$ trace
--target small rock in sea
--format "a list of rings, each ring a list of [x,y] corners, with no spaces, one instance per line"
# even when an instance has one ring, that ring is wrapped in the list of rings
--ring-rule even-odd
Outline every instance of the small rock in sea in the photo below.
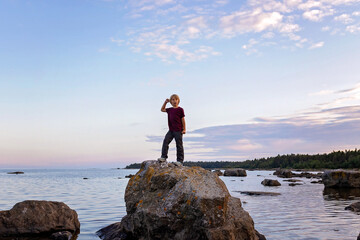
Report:
[[[304,184],[298,183],[289,183],[289,186],[293,186],[302,185]]]
[[[90,178],[85,177],[82,179],[86,180]]]
[[[312,184],[322,184],[322,180],[318,180],[320,181],[311,181]]]
[[[277,175],[278,177],[285,178],[291,178],[293,177],[293,173],[289,170],[285,169],[277,169],[273,174],[273,175]]]
[[[123,179],[120,177],[118,177],[118,179]]]
[[[346,207],[345,206],[345,210],[350,210],[356,212],[360,212],[360,202],[357,202],[353,203],[350,205]]]
[[[126,175],[125,178],[130,178],[134,176],[133,174],[128,174],[130,175]]]
[[[247,175],[246,170],[242,169],[226,169],[224,172],[224,176],[231,176],[246,177]]]
[[[267,186],[281,186],[281,185],[277,180],[269,179],[264,179],[261,183],[262,185]]]
[[[294,179],[286,179],[282,181],[293,182],[302,182],[302,180]]]
[[[56,240],[69,240],[73,237],[72,236],[71,232],[66,231],[62,231],[62,232],[53,233],[50,237],[51,239]]]
[[[16,171],[14,172],[9,172],[6,174],[17,174],[15,175],[20,174],[24,174],[24,172],[20,171]]]
[[[248,195],[253,196],[251,195],[260,196],[273,196],[282,195],[279,193],[273,192],[269,192],[253,191],[233,191],[236,192],[240,192],[242,194]]]

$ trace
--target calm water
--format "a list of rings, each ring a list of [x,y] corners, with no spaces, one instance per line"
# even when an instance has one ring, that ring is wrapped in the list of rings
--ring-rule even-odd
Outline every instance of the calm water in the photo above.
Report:
[[[266,236],[268,240],[300,239],[313,240],[323,239],[332,240],[355,240],[360,231],[360,215],[350,211],[345,211],[344,208],[353,202],[360,201],[360,191],[350,192],[339,192],[335,191],[325,192],[322,184],[310,184],[311,179],[301,178],[305,185],[290,187],[288,183],[272,175],[272,171],[248,171],[248,176],[244,178],[234,177],[221,177],[232,195],[242,200],[244,209],[248,211],[254,220],[256,229]],[[135,174],[137,170],[100,169],[66,170],[25,170],[23,175],[10,175],[5,173],[16,170],[9,170],[0,169],[0,210],[9,210],[15,203],[25,200],[49,200],[65,202],[71,208],[77,211],[81,225],[81,231],[78,240],[100,239],[94,234],[97,230],[110,224],[119,221],[126,213],[124,198],[124,193],[128,180],[125,176],[129,174]],[[268,191],[282,193],[278,196],[249,196],[240,194],[236,191]],[[259,183],[265,178],[278,179],[282,186],[276,187],[265,187]]]

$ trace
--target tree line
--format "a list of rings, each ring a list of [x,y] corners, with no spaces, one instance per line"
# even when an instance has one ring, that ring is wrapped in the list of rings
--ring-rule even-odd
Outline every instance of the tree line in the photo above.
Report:
[[[306,154],[296,154],[278,155],[274,157],[270,157],[251,160],[247,160],[242,162],[236,161],[208,161],[188,162],[184,162],[184,166],[198,166],[209,169],[222,168],[233,168],[256,169],[288,168],[297,169],[336,169],[341,168],[345,169],[360,168],[360,150],[354,149],[356,150],[334,151],[330,153],[312,155]],[[126,169],[139,169],[141,165],[139,162],[126,166]]]

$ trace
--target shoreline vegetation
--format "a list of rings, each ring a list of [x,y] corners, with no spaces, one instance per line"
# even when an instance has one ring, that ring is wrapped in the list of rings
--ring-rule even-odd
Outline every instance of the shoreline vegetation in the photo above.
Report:
[[[235,161],[210,161],[184,162],[184,166],[199,166],[206,169],[222,169],[229,168],[258,169],[274,169],[278,168],[297,169],[340,169],[360,169],[360,150],[356,149],[355,150],[335,151],[329,153],[312,155],[306,154],[296,154],[278,155],[275,157],[262,158],[251,160],[241,161],[243,162]],[[141,163],[134,163],[125,167],[125,169],[140,169]]]

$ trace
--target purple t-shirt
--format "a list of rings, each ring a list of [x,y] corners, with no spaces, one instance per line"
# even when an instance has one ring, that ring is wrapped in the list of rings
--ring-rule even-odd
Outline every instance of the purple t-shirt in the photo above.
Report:
[[[179,107],[175,108],[167,108],[166,111],[168,115],[168,123],[169,129],[170,131],[181,132],[183,129],[183,127],[181,119],[185,116],[183,108]]]

